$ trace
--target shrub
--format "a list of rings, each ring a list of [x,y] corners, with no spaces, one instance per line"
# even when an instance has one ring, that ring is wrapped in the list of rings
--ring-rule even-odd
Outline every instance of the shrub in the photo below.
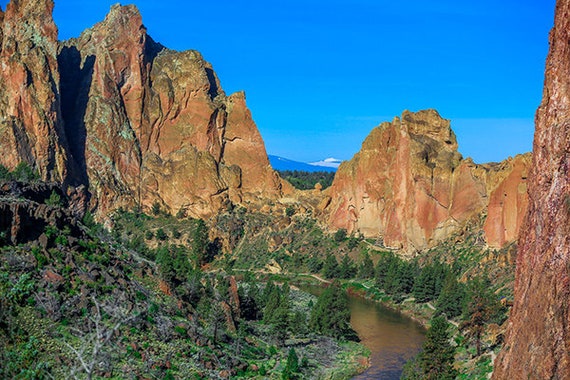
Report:
[[[334,240],[339,243],[345,240],[347,236],[347,230],[343,228],[340,229],[335,232],[334,236]]]

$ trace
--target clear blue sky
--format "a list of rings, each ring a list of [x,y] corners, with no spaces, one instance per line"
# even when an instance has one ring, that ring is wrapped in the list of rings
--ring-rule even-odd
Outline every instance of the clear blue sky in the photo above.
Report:
[[[553,21],[554,0],[479,0],[475,1],[433,0],[388,1],[384,0],[284,0],[262,1],[219,0],[214,2],[186,0],[135,0],[150,35],[170,49],[198,49],[213,65],[227,93],[245,89],[249,106],[270,153],[301,161],[313,161],[330,156],[348,160],[359,149],[363,140],[373,127],[400,114],[405,108],[413,111],[435,107],[443,117],[450,119],[458,137],[460,152],[480,162],[497,161],[531,149],[534,113],[541,99],[545,57],[548,49],[548,33]],[[56,0],[55,17],[62,40],[79,35],[82,30],[103,19],[113,1],[101,0]],[[3,10],[7,1],[0,0]]]

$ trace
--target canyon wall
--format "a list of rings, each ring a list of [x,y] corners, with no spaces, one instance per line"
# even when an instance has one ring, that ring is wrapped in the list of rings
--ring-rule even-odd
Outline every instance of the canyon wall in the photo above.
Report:
[[[25,162],[36,168],[44,179],[63,181],[68,174],[68,160],[67,147],[61,115],[59,91],[59,77],[57,61],[57,28],[52,19],[53,1],[13,1],[8,4],[5,12],[0,11],[0,154],[2,164],[13,170],[19,162]]]
[[[520,155],[497,164],[476,165],[471,159],[464,160],[457,150],[457,141],[448,120],[444,119],[434,110],[425,110],[414,113],[406,111],[390,123],[386,122],[375,128],[365,140],[360,151],[350,160],[341,164],[328,194],[329,198],[324,212],[327,222],[335,228],[344,228],[351,232],[359,232],[367,236],[381,239],[386,247],[411,251],[421,250],[436,244],[458,230],[475,217],[487,215],[484,228],[488,245],[497,248],[515,239],[527,206],[526,189],[526,173],[530,155]]]
[[[52,17],[53,1],[13,0],[2,15],[0,63],[5,67],[0,74],[0,163],[12,169],[22,160],[40,172],[42,179],[86,186],[90,194],[91,207],[101,215],[120,207],[131,208],[137,206],[148,209],[157,202],[165,212],[176,213],[180,212],[196,217],[208,217],[234,203],[265,201],[277,198],[291,190],[290,185],[282,181],[270,166],[263,142],[246,104],[243,92],[226,96],[211,65],[196,51],[177,52],[165,48],[149,37],[136,6],[113,6],[104,21],[83,32],[79,38],[57,43],[57,30]]]
[[[495,363],[494,379],[570,379],[570,171],[570,44],[570,0],[557,0],[555,24],[550,36],[550,49],[546,64],[545,83],[542,102],[536,114],[536,128],[534,142],[534,154],[529,177],[529,209],[520,234],[514,293],[514,304],[509,317],[504,347]]]

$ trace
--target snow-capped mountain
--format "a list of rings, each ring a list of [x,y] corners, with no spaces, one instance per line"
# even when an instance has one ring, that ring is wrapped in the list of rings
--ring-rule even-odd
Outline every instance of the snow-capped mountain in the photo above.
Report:
[[[268,155],[269,160],[272,167],[276,170],[292,170],[312,172],[321,171],[329,171],[335,172],[338,166],[339,165],[334,166],[333,162],[327,162],[328,159],[320,161],[316,163],[307,163],[296,161],[281,157],[273,155]],[[321,165],[320,162],[327,163],[327,165]],[[339,162],[340,160],[331,159]]]

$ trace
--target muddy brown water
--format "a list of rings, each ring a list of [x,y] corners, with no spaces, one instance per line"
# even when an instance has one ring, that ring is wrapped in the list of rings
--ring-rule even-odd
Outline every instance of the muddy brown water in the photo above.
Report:
[[[385,380],[399,380],[405,362],[419,352],[425,338],[426,330],[418,323],[396,311],[385,307],[375,302],[359,297],[349,295],[349,306],[351,313],[351,324],[360,337],[362,343],[371,350],[370,367],[363,373],[354,377],[353,379],[362,380],[376,379]],[[303,290],[315,295],[322,294],[323,288],[311,286],[307,287],[302,286]]]

